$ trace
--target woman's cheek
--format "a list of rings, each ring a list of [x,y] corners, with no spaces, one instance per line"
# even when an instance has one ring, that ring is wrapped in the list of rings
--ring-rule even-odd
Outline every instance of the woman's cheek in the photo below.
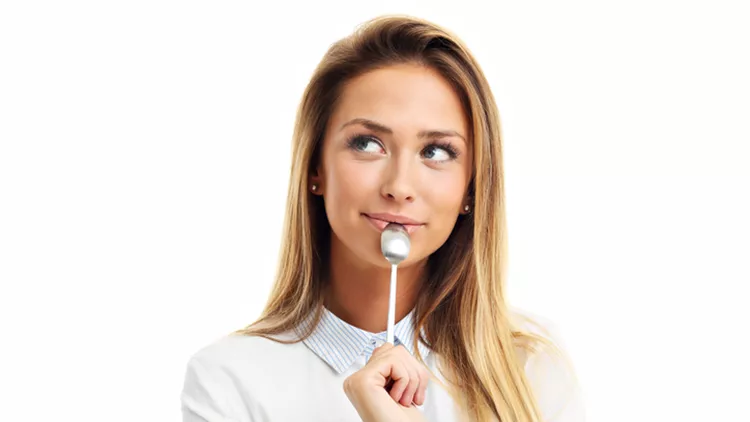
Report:
[[[336,176],[342,189],[349,198],[355,198],[359,196],[366,196],[380,193],[379,192],[378,184],[380,179],[378,163],[368,162],[351,162],[342,164],[338,175]]]
[[[441,214],[445,212],[452,212],[460,207],[460,205],[465,195],[465,185],[463,172],[435,172],[431,174],[428,181],[423,182],[423,195],[435,214]]]

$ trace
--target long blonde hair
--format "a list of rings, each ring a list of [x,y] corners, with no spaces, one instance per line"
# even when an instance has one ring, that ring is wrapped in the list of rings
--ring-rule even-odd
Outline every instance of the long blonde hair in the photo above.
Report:
[[[494,417],[504,422],[537,422],[542,418],[515,347],[536,350],[540,344],[554,345],[542,336],[518,330],[505,301],[507,242],[501,130],[497,106],[487,81],[473,56],[457,37],[435,24],[414,17],[388,15],[373,19],[363,24],[351,35],[333,44],[317,67],[303,95],[297,113],[293,138],[292,161],[279,265],[270,297],[259,319],[237,334],[257,335],[280,341],[272,336],[296,328],[311,313],[316,316],[307,337],[320,318],[327,275],[330,229],[321,198],[308,193],[309,174],[317,161],[326,127],[345,83],[354,77],[375,69],[402,63],[412,63],[429,66],[451,83],[458,94],[470,123],[475,167],[469,193],[474,202],[472,213],[459,218],[449,238],[428,260],[422,291],[416,305],[416,330],[426,332],[421,339],[443,360],[448,377],[469,417],[483,422]]]

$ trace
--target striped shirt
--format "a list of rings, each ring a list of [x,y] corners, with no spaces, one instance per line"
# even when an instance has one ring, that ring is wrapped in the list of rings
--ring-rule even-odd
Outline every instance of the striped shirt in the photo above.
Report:
[[[358,357],[364,356],[366,363],[375,349],[386,342],[386,330],[379,333],[372,333],[353,326],[340,319],[326,308],[323,308],[323,312],[319,323],[310,336],[303,341],[306,346],[340,375],[354,364]],[[394,346],[402,345],[414,356],[413,341],[415,336],[414,317],[414,310],[394,325]],[[300,336],[310,325],[313,319],[311,314],[296,330]],[[418,344],[419,351],[423,359],[428,356],[430,349],[420,340]]]

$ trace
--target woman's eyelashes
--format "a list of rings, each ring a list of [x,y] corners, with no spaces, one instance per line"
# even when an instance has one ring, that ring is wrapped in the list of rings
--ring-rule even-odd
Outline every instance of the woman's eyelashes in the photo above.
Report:
[[[428,160],[440,163],[454,160],[461,154],[449,141],[431,141],[421,150],[420,155],[424,158]],[[365,153],[384,154],[385,150],[383,143],[376,138],[366,135],[354,135],[348,139],[347,146],[354,151]]]
[[[350,149],[357,151],[369,153],[384,153],[384,149],[381,143],[376,139],[372,137],[368,136],[359,135],[355,135],[348,140],[347,144]]]
[[[436,141],[428,144],[422,151],[422,155],[428,159],[440,162],[454,160],[459,156],[459,152],[450,142],[442,141]]]

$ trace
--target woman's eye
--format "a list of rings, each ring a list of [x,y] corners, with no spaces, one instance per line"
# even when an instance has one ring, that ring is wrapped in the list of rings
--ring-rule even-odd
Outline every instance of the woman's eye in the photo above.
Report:
[[[430,145],[423,150],[423,156],[427,159],[439,162],[448,161],[456,157],[453,153],[445,148],[435,145]]]
[[[358,151],[367,152],[377,153],[382,151],[381,145],[375,140],[371,138],[362,136],[357,136],[349,142],[350,147]]]

